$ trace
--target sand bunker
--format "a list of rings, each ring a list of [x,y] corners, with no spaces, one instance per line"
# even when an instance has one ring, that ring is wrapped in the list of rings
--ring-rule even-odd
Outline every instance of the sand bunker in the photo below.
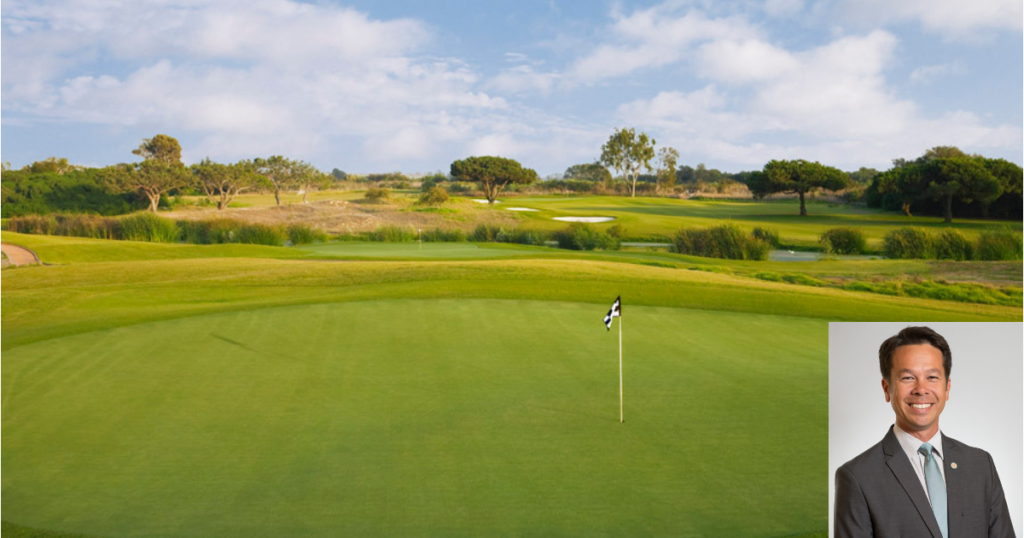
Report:
[[[554,217],[553,220],[565,222],[574,222],[595,223],[606,222],[611,221],[616,219],[613,217]]]
[[[484,199],[473,199],[473,201],[478,203],[487,204],[488,202],[488,200]],[[497,200],[496,199],[495,203],[501,203],[501,201]]]
[[[540,211],[537,209],[521,207],[509,207],[505,209],[511,211],[526,211],[531,212]]]

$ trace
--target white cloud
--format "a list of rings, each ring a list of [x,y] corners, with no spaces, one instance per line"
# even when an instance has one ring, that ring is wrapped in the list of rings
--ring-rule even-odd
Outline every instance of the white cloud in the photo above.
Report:
[[[910,73],[909,78],[912,82],[926,85],[930,84],[937,78],[964,74],[966,71],[963,65],[958,62],[948,63],[924,66],[915,69]]]
[[[617,15],[617,19],[610,29],[616,43],[601,45],[591,53],[576,62],[569,70],[569,77],[584,82],[592,82],[605,78],[623,76],[640,69],[658,67],[679,61],[694,44],[717,39],[745,40],[758,37],[758,30],[741,17],[730,17],[710,18],[698,11],[691,10],[679,16],[666,4],[643,10],[639,10],[628,16]]]
[[[792,15],[802,11],[804,4],[804,0],[767,0],[765,3],[765,10],[769,15],[778,17]]]
[[[548,93],[560,79],[561,75],[554,73],[540,73],[535,71],[529,65],[520,65],[512,68],[505,69],[485,84],[485,88],[516,94],[534,91],[538,91],[542,93]]]
[[[841,0],[839,7],[841,12],[854,21],[868,23],[880,24],[910,20],[918,22],[926,29],[954,39],[978,40],[985,37],[980,31],[995,29],[1000,30],[1021,31],[1024,24],[1024,4],[1019,0],[972,0],[966,2],[962,0],[901,0],[897,2],[886,0]]]
[[[808,51],[790,52],[759,41],[736,42],[729,40],[714,41],[700,48],[702,75],[725,85],[724,89],[712,84],[693,92],[661,92],[653,98],[637,100],[620,106],[616,116],[649,130],[662,142],[703,159],[760,165],[772,158],[808,158],[839,166],[886,165],[893,156],[914,156],[935,145],[959,145],[966,148],[1019,148],[1022,138],[1021,126],[1005,125],[989,126],[969,112],[960,111],[928,119],[913,102],[896,96],[888,87],[883,73],[892,63],[897,40],[888,32],[876,31],[864,36],[847,36]]]

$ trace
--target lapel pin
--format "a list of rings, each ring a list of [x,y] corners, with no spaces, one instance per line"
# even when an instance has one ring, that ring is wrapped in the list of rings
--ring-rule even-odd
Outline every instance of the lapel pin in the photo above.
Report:
[[[951,467],[954,469],[958,468],[957,467],[957,465],[954,461],[952,464],[951,462]]]

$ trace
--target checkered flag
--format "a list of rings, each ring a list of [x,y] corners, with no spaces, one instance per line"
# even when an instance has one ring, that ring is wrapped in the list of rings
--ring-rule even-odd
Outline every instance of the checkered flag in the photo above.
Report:
[[[621,296],[616,299],[608,313],[604,318],[604,322],[609,332],[612,325],[613,317],[621,317]]]

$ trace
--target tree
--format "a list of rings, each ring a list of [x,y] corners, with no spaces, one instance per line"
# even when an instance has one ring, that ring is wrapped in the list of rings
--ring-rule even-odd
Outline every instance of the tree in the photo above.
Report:
[[[145,161],[154,161],[166,164],[181,164],[181,147],[179,143],[175,138],[163,134],[159,134],[150,139],[144,139],[138,148],[132,151],[133,154],[141,156]]]
[[[291,188],[302,183],[304,175],[308,173],[311,166],[306,163],[285,158],[281,156],[272,156],[266,159],[260,158],[254,159],[251,164],[252,168],[269,182],[274,192],[276,205],[281,206],[280,192],[285,189]]]
[[[22,171],[34,173],[56,173],[62,175],[80,168],[79,166],[71,165],[67,158],[50,157],[41,161],[37,161],[22,168]]]
[[[874,177],[878,175],[879,171],[873,168],[861,167],[857,171],[848,173],[849,179],[854,183],[864,185],[870,184]]]
[[[224,210],[235,196],[242,192],[260,187],[266,183],[265,179],[254,171],[249,162],[244,161],[231,165],[227,165],[213,162],[206,158],[198,164],[192,166],[191,171],[199,188],[209,197],[217,199],[217,210]]]
[[[1024,170],[1018,165],[1000,158],[1001,159],[979,158],[978,159],[1000,184],[1003,195],[1010,194],[1016,194],[1018,202],[1022,193],[1022,179],[1024,179]],[[988,219],[990,201],[982,201],[982,216]]]
[[[605,182],[612,179],[610,172],[603,166],[599,163],[589,163],[585,164],[577,164],[569,167],[563,175],[563,179],[578,179],[597,182]]]
[[[655,157],[654,147],[656,140],[649,138],[644,132],[637,136],[633,128],[627,129],[617,130],[602,147],[601,163],[618,171],[624,176],[631,188],[631,196],[635,197],[636,182],[641,168],[651,171],[650,161]]]
[[[311,164],[299,160],[294,167],[295,181],[302,189],[302,199],[303,203],[307,203],[307,198],[308,192],[314,188],[321,189],[326,189],[331,186],[332,178],[333,177],[320,171]]]
[[[952,223],[952,199],[957,198],[967,203],[977,200],[986,205],[997,199],[1002,192],[1000,183],[978,160],[968,157],[952,157],[950,158],[936,158],[920,166],[924,167],[923,173],[927,181],[927,186],[924,192],[926,196],[943,202],[944,223]]]
[[[671,147],[665,147],[658,150],[659,161],[659,165],[657,173],[658,190],[670,190],[675,186],[677,169],[676,168],[679,156],[679,152],[675,149]]]
[[[344,181],[348,178],[348,174],[338,168],[334,168],[331,173],[331,175],[335,180],[340,181]]]
[[[879,193],[883,195],[892,194],[899,197],[903,214],[911,217],[912,204],[923,197],[927,184],[920,165],[912,164],[903,164],[880,174],[874,179]]]
[[[450,169],[450,174],[453,180],[459,181],[478,182],[484,192],[489,204],[493,204],[496,200],[501,189],[509,184],[530,184],[539,179],[537,174],[534,170],[525,168],[515,160],[500,157],[486,156],[471,157],[453,162]]]
[[[186,187],[192,182],[192,176],[186,168],[180,164],[169,164],[151,160],[147,160],[140,163],[120,164],[101,169],[101,180],[106,188],[111,192],[116,193],[139,192],[145,195],[149,200],[149,210],[156,212],[161,196],[171,190]]]
[[[781,160],[773,160],[766,164],[761,175],[752,175],[748,186],[753,194],[759,198],[772,193],[782,192],[798,194],[800,202],[800,216],[807,216],[805,201],[806,193],[821,188],[832,191],[840,190],[848,185],[848,179],[845,173],[836,168],[823,165],[817,162],[811,162],[800,159],[791,161]]]

